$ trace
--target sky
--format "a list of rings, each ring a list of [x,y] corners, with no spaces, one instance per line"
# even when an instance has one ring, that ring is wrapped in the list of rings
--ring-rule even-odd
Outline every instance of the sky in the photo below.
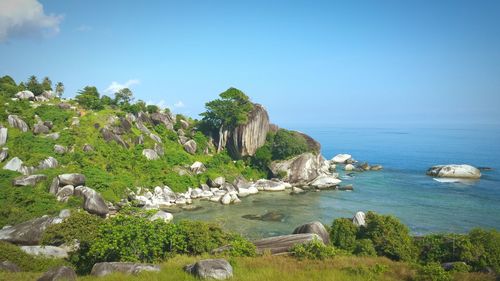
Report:
[[[0,0],[0,75],[11,75],[18,83],[33,74],[39,77],[49,76],[54,82],[61,81],[66,85],[65,97],[72,97],[86,85],[95,85],[102,94],[112,95],[118,88],[129,87],[137,98],[150,103],[170,107],[173,111],[196,118],[204,109],[204,104],[229,87],[236,87],[267,108],[272,122],[282,126],[413,126],[464,126],[484,124],[500,124],[500,1],[476,0],[340,1],[246,1],[228,0],[198,1],[184,0],[180,1],[14,0]]]

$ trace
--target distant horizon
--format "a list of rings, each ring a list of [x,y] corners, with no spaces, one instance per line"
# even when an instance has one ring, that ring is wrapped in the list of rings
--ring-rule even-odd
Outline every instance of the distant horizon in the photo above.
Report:
[[[267,108],[272,122],[282,126],[398,126],[467,127],[500,125],[500,16],[500,2],[494,1],[362,1],[357,3],[334,1],[272,1],[222,1],[215,3],[191,1],[154,1],[142,6],[139,12],[134,1],[80,1],[4,0],[0,5],[0,75],[11,75],[17,82],[24,81],[33,73],[40,79],[47,75],[55,83],[61,81],[66,85],[65,97],[74,97],[77,91],[88,85],[95,85],[101,93],[112,96],[117,89],[129,87],[137,98],[149,103],[169,107],[174,112],[198,118],[208,100],[212,100],[229,87],[236,87]]]

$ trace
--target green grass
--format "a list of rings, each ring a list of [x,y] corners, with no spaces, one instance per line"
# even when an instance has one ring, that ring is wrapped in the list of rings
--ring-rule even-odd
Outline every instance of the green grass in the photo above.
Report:
[[[234,258],[229,260],[233,267],[234,273],[233,281],[258,281],[273,280],[286,281],[337,280],[342,281],[385,280],[390,281],[395,280],[412,280],[415,276],[415,271],[408,264],[391,261],[385,258],[339,257],[322,261],[300,260],[284,256],[265,256],[253,258]],[[120,273],[98,278],[90,276],[78,277],[83,281],[133,281],[200,280],[183,271],[183,267],[200,259],[200,257],[177,256],[162,264],[160,273],[142,273],[137,276],[127,276]],[[24,273],[0,273],[0,280],[17,280],[22,281],[34,280],[42,274]],[[494,277],[485,274],[475,273],[455,274],[453,280],[458,281],[488,280],[495,281]]]

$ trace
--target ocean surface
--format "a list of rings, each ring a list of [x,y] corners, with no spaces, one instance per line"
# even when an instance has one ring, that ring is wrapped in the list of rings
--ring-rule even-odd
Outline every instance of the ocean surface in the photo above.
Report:
[[[374,211],[395,216],[410,227],[412,233],[416,235],[440,232],[454,232],[463,233],[475,227],[480,227],[500,229],[500,129],[493,127],[443,129],[439,128],[412,128],[408,129],[386,128],[374,128],[309,127],[297,129],[310,135],[322,144],[322,152],[327,160],[340,153],[350,153],[356,160],[384,166],[384,170],[355,173],[348,175],[338,168],[343,184],[353,184],[354,192],[332,191],[311,192],[301,195],[291,196],[287,192],[269,193],[262,192],[254,196],[243,198],[241,204],[225,206],[208,202],[195,202],[201,209],[173,214],[176,220],[186,218],[218,222],[226,228],[240,233],[250,238],[255,238],[291,233],[296,226],[311,221],[318,220],[329,225],[336,217],[351,217],[358,211]],[[479,167],[491,167],[493,171],[482,171],[483,176],[480,180],[456,183],[447,183],[439,182],[424,174],[428,168],[440,164],[469,164]],[[266,214],[272,220],[266,221],[242,218],[248,215],[261,216]]]

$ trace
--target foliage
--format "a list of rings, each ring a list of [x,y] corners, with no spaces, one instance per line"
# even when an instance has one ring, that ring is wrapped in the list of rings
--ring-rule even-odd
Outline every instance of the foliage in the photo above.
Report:
[[[378,254],[396,260],[410,261],[415,260],[416,252],[410,236],[408,227],[403,224],[395,217],[386,215],[379,215],[369,211],[366,216],[366,227],[363,227],[361,233],[361,237],[369,239],[373,242],[375,248]]]
[[[115,104],[121,105],[130,104],[130,103],[133,99],[133,95],[132,91],[128,88],[124,88],[119,90],[115,94]]]
[[[159,112],[160,108],[156,105],[150,105],[152,104],[148,105],[147,104],[146,110],[149,114],[150,112],[150,114]]]
[[[377,254],[373,244],[371,240],[367,239],[359,239],[361,240],[357,240],[354,246],[353,254],[357,255],[358,256],[369,256],[373,257],[378,255]]]
[[[27,82],[26,84],[27,90],[31,91],[33,94],[37,96],[42,94],[44,90],[44,89],[43,85],[39,83],[37,77],[33,75],[29,77]]]
[[[235,235],[229,244],[229,249],[228,254],[233,257],[255,257],[257,254],[255,245],[241,236],[239,235]]]
[[[73,112],[69,111],[62,110],[54,106],[47,105],[43,104],[35,109],[34,112],[36,114],[44,121],[52,121],[55,127],[61,128],[61,129],[66,126],[67,122],[73,117]]]
[[[280,160],[287,159],[300,154],[310,151],[306,141],[301,135],[294,132],[283,129],[279,129],[274,137],[273,142],[271,148],[272,152],[273,160]]]
[[[6,242],[0,241],[0,261],[9,261],[15,264],[20,267],[22,271],[35,272],[42,272],[47,270],[52,267],[62,265],[68,265],[68,263],[63,260],[59,259],[54,259],[38,257],[31,256],[23,251],[17,246]]]
[[[86,86],[82,91],[81,89],[75,97],[75,100],[83,107],[87,109],[98,110],[100,110],[104,108],[102,102],[101,104],[100,95],[96,87],[92,86]]]
[[[197,153],[201,154],[202,153],[203,153],[208,146],[208,139],[202,132],[198,131],[196,132],[195,132],[192,138],[197,144]]]
[[[266,144],[265,145],[257,149],[255,154],[254,156],[250,158],[250,163],[255,167],[264,171],[266,171],[270,168],[268,168],[272,161],[272,151],[270,145]]]
[[[419,251],[419,261],[425,263],[436,262],[441,263],[457,261],[470,261],[472,258],[473,245],[467,235],[449,234],[432,234],[422,237],[421,239],[417,239],[415,243]]]
[[[496,230],[486,230],[477,228],[470,231],[469,234],[469,238],[472,245],[472,249],[473,254],[472,259],[468,263],[472,265],[475,270],[481,270],[487,267],[490,267],[498,273],[500,272],[500,232]]]
[[[441,266],[439,263],[429,263],[429,264],[422,266],[418,269],[416,280],[419,281],[451,281],[452,279],[450,273],[446,272]]]
[[[220,128],[231,129],[239,125],[244,124],[248,121],[249,114],[253,108],[253,105],[248,97],[241,91],[235,88],[230,88],[219,95],[221,98],[206,103],[206,112],[199,115],[203,116],[202,121],[206,123],[211,128],[214,130],[219,130]]]
[[[356,238],[358,231],[358,227],[353,224],[351,220],[344,218],[338,218],[333,221],[330,231],[330,235],[331,243],[335,246],[346,251],[351,252],[353,251],[356,245]]]
[[[65,219],[62,223],[50,225],[44,232],[41,242],[44,245],[51,245],[72,244],[75,240],[87,242],[92,241],[97,238],[97,232],[101,224],[103,224],[103,219],[99,217],[83,211],[73,211],[70,217]]]
[[[312,259],[316,260],[317,259],[322,260],[332,258],[338,254],[335,248],[329,245],[325,245],[321,240],[315,238],[311,241],[307,243],[299,243],[292,247],[290,251],[293,256],[299,259]]]

